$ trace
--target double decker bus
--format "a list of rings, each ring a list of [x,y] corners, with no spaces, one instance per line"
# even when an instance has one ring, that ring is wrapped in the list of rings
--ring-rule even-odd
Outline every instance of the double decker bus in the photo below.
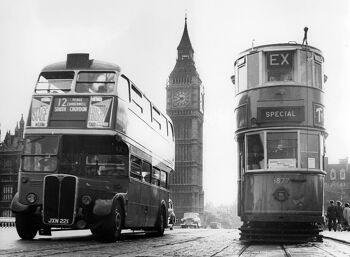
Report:
[[[235,111],[237,128],[235,134],[238,145],[238,214],[243,222],[241,229],[241,240],[252,241],[315,241],[320,240],[320,224],[324,223],[323,210],[323,188],[325,172],[324,164],[326,132],[324,126],[324,107],[323,98],[324,92],[323,57],[320,50],[312,46],[293,43],[284,43],[258,46],[241,53],[235,62],[235,75],[231,77],[235,85],[236,101]]]
[[[92,233],[103,240],[114,241],[120,239],[122,229],[142,229],[162,236],[167,225],[169,194],[169,174],[174,170],[175,156],[175,148],[173,126],[171,119],[157,108],[127,76],[121,72],[120,66],[90,59],[88,54],[68,54],[66,61],[46,66],[40,73],[33,94],[24,137],[24,144],[18,180],[18,191],[12,202],[12,209],[16,217],[16,228],[19,236],[23,239],[33,239],[38,232],[42,235],[51,235],[52,229],[90,229]]]

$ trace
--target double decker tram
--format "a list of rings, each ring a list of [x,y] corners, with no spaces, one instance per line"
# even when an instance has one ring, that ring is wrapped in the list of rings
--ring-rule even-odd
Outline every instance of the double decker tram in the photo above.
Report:
[[[324,126],[324,117],[323,90],[324,82],[323,67],[323,57],[320,50],[311,46],[291,43],[258,46],[242,52],[235,62],[235,75],[231,77],[235,85],[236,101],[235,112],[237,129],[235,133],[238,147],[238,214],[243,222],[240,230],[241,240],[250,241],[316,241],[321,240],[319,225],[324,222],[323,211],[323,188],[325,172],[324,164],[326,132]]]
[[[51,235],[52,229],[90,229],[95,235],[104,240],[113,241],[120,239],[122,229],[142,229],[149,233],[163,234],[167,224],[169,193],[168,187],[169,173],[173,171],[175,160],[175,148],[173,126],[171,119],[154,105],[129,78],[122,74],[119,66],[89,59],[89,54],[68,54],[66,61],[46,66],[39,75],[32,98],[24,139],[24,144],[18,180],[18,191],[12,202],[12,210],[16,216],[16,228],[19,236],[23,239],[33,239],[38,232],[42,235]]]

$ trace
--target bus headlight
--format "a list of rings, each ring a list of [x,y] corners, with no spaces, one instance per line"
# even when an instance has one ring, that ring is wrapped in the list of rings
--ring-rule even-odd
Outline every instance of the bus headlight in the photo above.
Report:
[[[82,197],[82,203],[85,205],[89,205],[90,204],[92,200],[90,196],[89,195],[85,195],[83,196]]]
[[[36,202],[37,198],[37,195],[33,193],[29,193],[28,195],[27,193],[26,199],[28,202],[32,204]]]

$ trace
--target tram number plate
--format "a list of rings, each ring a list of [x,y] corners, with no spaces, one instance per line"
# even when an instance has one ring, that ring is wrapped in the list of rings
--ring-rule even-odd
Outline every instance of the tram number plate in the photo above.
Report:
[[[285,184],[289,183],[290,179],[291,178],[285,177],[274,177],[273,182],[275,184]]]
[[[69,224],[69,219],[62,219],[54,218],[50,218],[48,222],[48,223],[53,224]]]

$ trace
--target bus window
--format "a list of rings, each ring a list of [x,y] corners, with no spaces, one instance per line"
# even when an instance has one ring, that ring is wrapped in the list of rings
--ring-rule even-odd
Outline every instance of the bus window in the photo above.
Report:
[[[152,111],[152,123],[153,127],[159,130],[161,130],[162,126],[161,119],[161,115],[157,108],[153,106]]]
[[[42,72],[39,77],[38,81],[35,88],[35,92],[43,94],[48,93],[66,93],[70,92],[71,88],[71,86],[74,76],[74,72],[72,71],[70,72]]]
[[[134,110],[138,113],[143,113],[143,109],[142,94],[133,84],[131,87],[131,96],[132,106],[133,110]]]
[[[131,165],[131,171],[130,173],[131,177],[138,178],[136,179],[141,179],[141,166],[142,160],[137,157],[132,155],[130,159]]]
[[[129,102],[129,83],[127,79],[123,76],[120,76],[118,80],[117,93],[119,98],[120,98],[128,102]]]
[[[153,167],[152,172],[152,184],[159,186],[160,184],[160,170],[157,168]]]
[[[110,93],[114,92],[115,84],[115,80],[116,74],[113,72],[80,72],[77,79],[75,92],[80,93]]]
[[[264,146],[263,142],[264,142],[262,133],[258,134],[247,135],[247,153],[248,154],[247,158],[247,162],[248,166],[247,165],[247,170],[262,169],[266,168],[265,167],[264,156]]]
[[[146,182],[151,183],[151,164],[148,163],[144,161],[142,165],[142,179]]]
[[[319,144],[320,140],[318,135],[312,134],[301,133],[300,136],[300,140],[301,162],[301,168],[318,169],[320,168],[320,153],[319,148],[320,150]]]
[[[87,173],[90,175],[105,176],[114,176],[127,175],[126,162],[127,164],[127,156],[120,155],[106,154],[88,154],[86,157],[86,167],[88,171]]]
[[[160,186],[164,188],[167,188],[167,173],[165,171],[161,171],[160,176]]]
[[[174,142],[174,136],[173,125],[170,121],[168,124],[169,124],[169,134],[171,137]]]
[[[24,171],[49,171],[51,172],[56,170],[57,166],[57,157],[59,137],[57,136],[30,136],[25,139],[24,149],[23,154],[23,167],[22,165]]]
[[[267,133],[267,149],[268,169],[280,169],[297,168],[297,132],[277,132],[275,133]]]
[[[276,81],[292,81],[293,79],[293,52],[291,51],[275,51],[273,52],[268,52],[266,53],[267,71],[267,79],[269,82]]]

